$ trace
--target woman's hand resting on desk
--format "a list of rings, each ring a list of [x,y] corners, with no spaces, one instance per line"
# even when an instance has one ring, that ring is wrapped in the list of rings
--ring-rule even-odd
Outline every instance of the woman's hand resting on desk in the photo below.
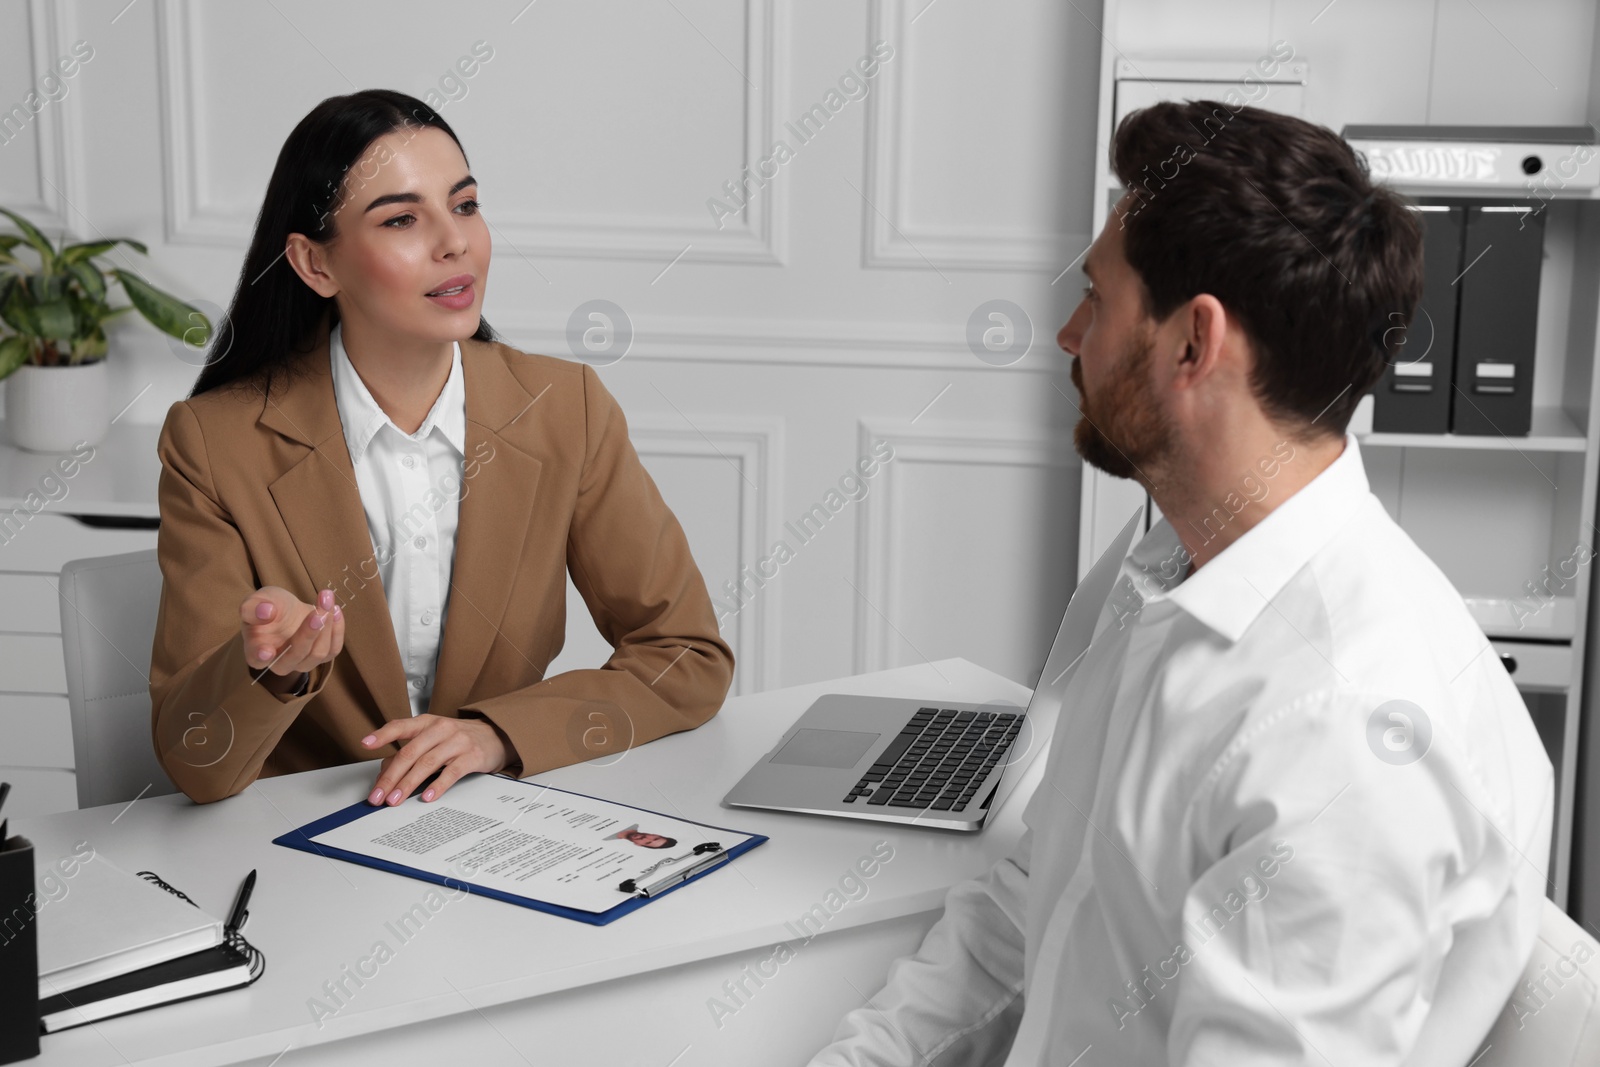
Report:
[[[266,586],[249,595],[241,604],[241,630],[247,663],[254,670],[269,669],[277,679],[262,682],[281,696],[298,686],[300,674],[337,657],[342,649],[346,623],[331,589],[320,591],[318,605],[305,604],[283,587]]]
[[[514,751],[499,730],[487,721],[424,714],[405,719],[392,720],[362,740],[368,749],[399,741],[402,746],[399,752],[385,759],[368,802],[375,805],[400,803],[437,770],[440,775],[421,796],[424,801],[433,801],[467,773],[500,771],[511,762]]]
[[[402,750],[384,760],[368,802],[398,804],[437,770],[442,773],[422,796],[425,801],[436,799],[468,772],[497,772],[511,763],[514,753],[504,735],[486,720],[424,715],[389,722],[362,741],[368,750],[399,741]],[[268,666],[278,680],[262,682],[283,695],[295,687],[299,674],[337,657],[343,646],[345,621],[331,590],[322,590],[316,606],[304,603],[282,587],[267,586],[248,596],[241,606],[241,627],[248,664],[256,671]]]

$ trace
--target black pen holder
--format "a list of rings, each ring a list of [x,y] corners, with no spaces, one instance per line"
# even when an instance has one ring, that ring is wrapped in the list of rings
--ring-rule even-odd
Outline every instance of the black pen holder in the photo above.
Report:
[[[30,841],[19,835],[0,842],[0,1064],[9,1064],[39,1055],[40,1017],[38,1007],[38,988],[39,978],[34,867],[34,850]]]

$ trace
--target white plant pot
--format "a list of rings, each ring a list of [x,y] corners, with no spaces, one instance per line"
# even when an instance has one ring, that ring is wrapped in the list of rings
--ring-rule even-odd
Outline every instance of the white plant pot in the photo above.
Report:
[[[107,361],[103,358],[90,363],[53,367],[24,364],[3,379],[5,387],[5,422],[10,439],[16,447],[35,452],[65,452],[74,450],[78,443],[99,444],[108,432],[110,423]]]

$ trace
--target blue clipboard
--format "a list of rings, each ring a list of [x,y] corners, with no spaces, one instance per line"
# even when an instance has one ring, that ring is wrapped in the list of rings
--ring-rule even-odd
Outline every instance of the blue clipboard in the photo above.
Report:
[[[604,912],[590,912],[510,893],[351,851],[313,842],[315,836],[384,809],[369,804],[364,799],[275,838],[272,843],[310,853],[344,860],[428,882],[594,925],[605,925],[704,876],[722,869],[734,858],[770,839],[765,835],[753,834],[745,841],[721,853],[722,860],[650,896],[628,896]],[[493,775],[523,785],[536,785],[542,789],[591,799],[717,830],[742,834],[746,832],[685,819],[646,809],[500,774]],[[425,782],[411,796],[426,786]]]

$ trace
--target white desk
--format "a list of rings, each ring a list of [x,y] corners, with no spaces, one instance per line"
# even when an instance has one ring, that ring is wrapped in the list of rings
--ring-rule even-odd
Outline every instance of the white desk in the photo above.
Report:
[[[65,495],[46,505],[49,512],[154,521],[159,515],[157,497],[161,467],[156,448],[161,425],[129,423],[121,420],[112,424],[105,439],[94,446],[94,458],[80,464],[69,479],[56,474],[58,461],[71,452],[35,453],[15,447],[4,419],[0,417],[0,513],[8,513],[15,508],[26,508],[30,492],[48,498],[51,485],[40,481],[51,476],[68,487]]]
[[[246,870],[260,870],[246,934],[267,956],[267,973],[253,986],[42,1037],[39,1065],[202,1064],[537,1064],[673,1067],[708,1064],[802,1064],[829,1039],[840,1017],[880,988],[891,960],[914,949],[938,915],[948,886],[981,872],[1010,850],[1021,833],[1020,814],[1046,762],[1038,758],[989,828],[975,835],[890,824],[722,808],[720,798],[816,696],[828,691],[1026,704],[1027,688],[960,659],[733,698],[709,724],[612,757],[535,776],[537,781],[732,828],[769,834],[771,840],[704,879],[601,928],[478,897],[447,901],[404,943],[386,926],[424,900],[429,884],[271,844],[271,838],[358,799],[368,790],[376,764],[361,764],[260,780],[238,796],[200,807],[177,795],[12,822],[44,855],[67,852],[81,839],[127,870],[153,869],[215,915],[224,915]],[[895,854],[866,884],[866,893],[832,913],[821,935],[801,945],[793,927],[879,841],[889,841]],[[380,940],[394,953],[359,987],[347,978],[345,1005],[318,1027],[310,998],[335,1006],[322,987],[372,955]],[[787,940],[796,952],[759,986],[745,975]],[[742,980],[748,994],[732,999],[723,984]],[[712,997],[736,1010],[715,1017]]]

